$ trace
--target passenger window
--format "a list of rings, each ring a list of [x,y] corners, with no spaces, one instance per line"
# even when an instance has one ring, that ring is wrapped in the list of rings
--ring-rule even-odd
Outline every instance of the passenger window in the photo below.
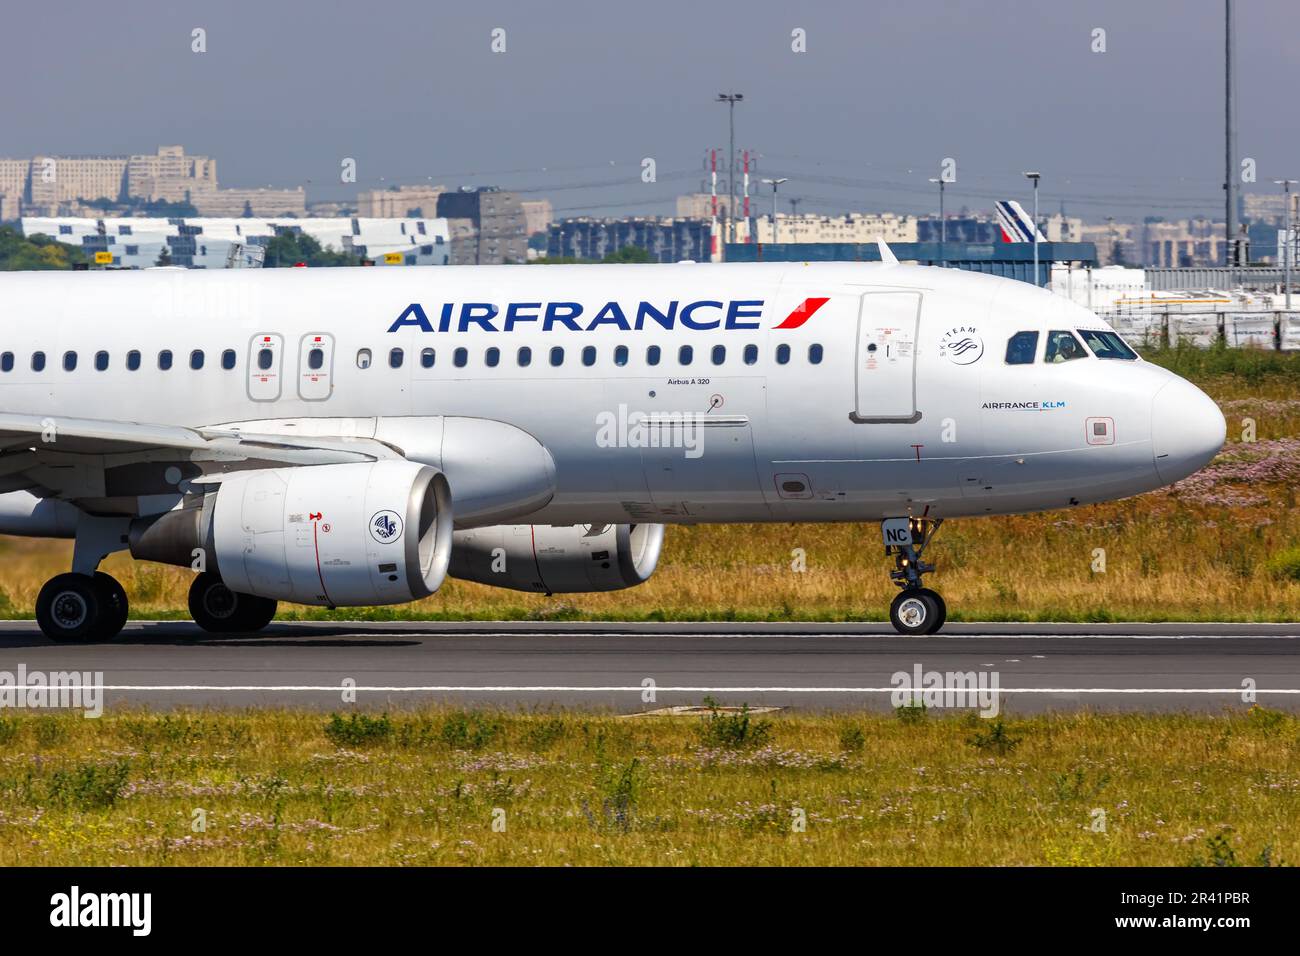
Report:
[[[487,367],[495,367],[499,364],[500,356],[500,350],[496,347],[489,347],[485,353],[485,363]]]
[[[679,350],[679,364],[684,366],[692,364],[693,358],[693,348],[689,345],[682,345]]]
[[[659,364],[661,357],[661,348],[656,345],[652,345],[647,348],[646,357],[647,364],[651,366],[655,366]]]
[[[550,352],[550,363],[553,367],[557,367],[561,366],[564,360],[564,349],[561,347],[553,347]]]
[[[725,346],[721,345],[715,345],[711,352],[711,360],[714,365],[721,365],[725,362],[726,352]]]
[[[585,346],[582,351],[582,361],[583,365],[589,367],[594,365],[596,360],[596,350],[594,346]]]
[[[400,348],[394,348],[390,350],[389,363],[391,368],[398,369],[402,367],[404,358],[404,351]]]
[[[100,351],[96,353],[94,362],[96,370],[101,371],[107,370],[109,363],[109,353],[106,351]]]
[[[518,348],[517,359],[519,367],[526,367],[530,365],[532,355],[531,348],[526,346]]]
[[[780,344],[776,351],[776,359],[777,363],[783,365],[788,363],[790,359],[790,346],[786,344]]]
[[[422,368],[434,368],[436,355],[435,350],[431,348],[426,348],[421,351],[420,362]]]
[[[11,352],[4,352],[0,357],[0,371],[7,372],[12,371],[14,364],[14,354]]]
[[[267,348],[263,348],[258,351],[257,358],[257,365],[259,370],[263,371],[267,371],[272,368],[274,361],[274,353],[272,349]]]
[[[63,366],[66,371],[70,372],[75,370],[77,365],[77,353],[74,351],[66,351],[63,357]]]
[[[223,350],[221,361],[222,368],[226,370],[233,370],[236,365],[236,352],[231,349]]]
[[[139,370],[141,363],[141,353],[137,350],[128,351],[126,364],[128,370],[132,371]]]
[[[823,346],[820,344],[813,344],[809,346],[808,357],[810,364],[820,364],[823,358]]]
[[[1104,359],[1136,360],[1137,355],[1117,333],[1107,330],[1100,330],[1080,329],[1079,333],[1086,344],[1096,357]]]
[[[32,370],[38,372],[43,371],[46,360],[45,353],[41,351],[33,352],[31,363]]]
[[[317,347],[313,347],[308,351],[307,362],[309,370],[317,370],[321,369],[324,363],[324,353],[322,349]]]
[[[361,369],[366,369],[370,367],[372,360],[372,354],[370,349],[366,348],[358,349],[356,360],[356,366]]]
[[[614,353],[614,364],[617,366],[626,366],[628,362],[629,352],[626,346],[620,345],[615,348]]]
[[[1046,363],[1060,363],[1075,359],[1085,358],[1086,354],[1083,348],[1071,332],[1067,331],[1050,331],[1048,335],[1045,356]]]
[[[203,350],[192,350],[190,358],[190,366],[192,370],[199,370],[203,368],[205,358]]]
[[[743,354],[743,360],[746,365],[752,365],[756,364],[758,357],[758,349],[757,345],[751,344],[745,347]]]
[[[1021,331],[1013,335],[1008,342],[1005,361],[1009,365],[1032,364],[1035,360],[1039,335],[1038,331]]]
[[[468,353],[467,349],[463,347],[459,347],[454,350],[453,357],[453,363],[455,367],[462,368],[467,365],[468,357]]]
[[[158,367],[162,370],[168,370],[172,367],[173,361],[173,353],[169,350],[161,350],[158,356]]]

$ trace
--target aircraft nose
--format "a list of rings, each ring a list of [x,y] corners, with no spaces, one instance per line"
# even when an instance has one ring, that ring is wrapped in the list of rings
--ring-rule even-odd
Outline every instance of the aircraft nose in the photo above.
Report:
[[[1196,472],[1212,460],[1222,447],[1226,437],[1226,421],[1220,409],[1211,398],[1193,384],[1177,377],[1159,388],[1152,399],[1152,440],[1155,469],[1163,482],[1171,484]]]

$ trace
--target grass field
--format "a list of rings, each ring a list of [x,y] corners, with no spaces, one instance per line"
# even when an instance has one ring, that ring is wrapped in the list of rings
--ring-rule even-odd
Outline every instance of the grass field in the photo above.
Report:
[[[1300,355],[1240,350],[1177,349],[1148,356],[1195,380],[1219,402],[1229,420],[1228,446],[1209,468],[1172,488],[1121,502],[1041,514],[956,521],[945,524],[933,548],[939,572],[928,580],[946,596],[953,620],[1298,620],[1300,612]],[[626,591],[594,595],[534,596],[450,580],[436,596],[413,605],[339,612],[288,607],[285,614],[319,618],[586,619],[884,620],[893,593],[875,525],[779,525],[669,527],[659,571],[646,585]],[[29,618],[40,584],[69,565],[71,544],[0,538],[0,616]],[[115,556],[104,567],[126,585],[136,617],[183,617],[190,572]],[[795,548],[806,554],[806,571],[793,571]],[[1094,571],[1098,548],[1105,551],[1105,572]]]
[[[717,865],[721,864],[1274,865],[1300,862],[1300,719],[1273,711],[1243,709],[1217,717],[1067,715],[998,722],[904,710],[894,716],[636,717],[430,710],[344,718],[297,712],[202,713],[0,717],[0,865],[563,864]]]

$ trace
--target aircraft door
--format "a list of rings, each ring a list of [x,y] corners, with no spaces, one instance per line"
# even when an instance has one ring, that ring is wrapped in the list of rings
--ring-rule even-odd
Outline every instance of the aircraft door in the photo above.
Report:
[[[334,353],[334,342],[332,336],[324,333],[310,333],[302,337],[300,342],[298,362],[298,390],[300,398],[306,401],[322,401],[328,399],[332,391],[332,368]]]
[[[249,398],[254,401],[274,401],[280,397],[282,385],[281,378],[283,339],[278,333],[254,335],[250,341],[248,357],[248,375],[247,386]]]
[[[916,422],[920,417],[916,407],[916,350],[922,294],[914,291],[865,292],[860,298],[857,335],[855,376],[856,402],[852,420],[859,423]]]

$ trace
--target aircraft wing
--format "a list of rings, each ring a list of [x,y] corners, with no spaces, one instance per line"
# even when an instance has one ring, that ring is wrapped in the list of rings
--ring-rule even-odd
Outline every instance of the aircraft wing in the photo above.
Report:
[[[314,437],[251,433],[233,429],[194,428],[92,419],[0,413],[0,493],[26,489],[41,497],[54,497],[100,503],[94,510],[116,510],[99,499],[174,492],[176,481],[164,481],[166,465],[177,465],[181,478],[193,479],[234,469],[360,462],[403,457],[389,445],[369,438]]]

